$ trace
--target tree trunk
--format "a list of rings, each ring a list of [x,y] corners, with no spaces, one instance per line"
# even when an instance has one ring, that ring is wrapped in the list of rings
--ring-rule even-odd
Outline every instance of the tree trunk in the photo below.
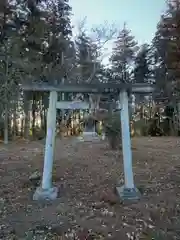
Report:
[[[5,109],[4,122],[4,144],[8,144],[8,126],[9,124],[7,123],[9,122],[8,115],[9,110],[8,112],[9,109],[8,108],[8,103],[6,101],[5,105]]]
[[[44,130],[44,122],[43,109],[40,110],[40,115],[41,125],[40,125],[42,130]]]
[[[27,139],[29,138],[30,120],[30,110],[31,102],[27,97],[25,94],[24,99],[24,112],[25,116],[24,121],[24,138]]]
[[[8,55],[6,55],[5,70],[5,93],[4,100],[5,98],[4,118],[4,144],[8,144],[8,127],[9,123],[8,125],[9,119],[8,120],[9,115],[8,113],[9,108],[8,95],[8,75],[9,71],[8,66],[9,64],[8,59]],[[7,47],[5,44],[5,48],[7,52]]]
[[[20,122],[20,136],[23,137],[24,135],[24,119],[21,119]]]
[[[34,138],[35,137],[35,133],[36,129],[35,128],[36,114],[36,97],[34,93],[33,95],[32,110],[32,137]]]
[[[16,106],[16,101],[14,101],[14,102],[13,106],[14,104],[13,112],[13,139],[15,140],[16,139],[17,129],[17,125],[16,118],[17,120]]]
[[[47,130],[47,111],[44,107],[43,111],[43,115],[44,121],[43,119],[44,123],[44,129],[46,134]]]
[[[180,123],[179,125],[180,121],[180,103],[178,100],[177,107],[177,133],[176,131],[177,136],[179,136],[180,128]],[[174,115],[174,114],[173,113],[173,115]]]

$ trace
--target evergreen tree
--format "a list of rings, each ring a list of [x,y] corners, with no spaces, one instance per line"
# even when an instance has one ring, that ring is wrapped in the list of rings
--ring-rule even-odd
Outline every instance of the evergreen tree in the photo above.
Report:
[[[121,30],[115,42],[115,46],[113,49],[111,60],[112,64],[113,77],[115,78],[115,81],[121,81],[126,82],[130,81],[130,71],[133,61],[135,57],[135,53],[137,52],[137,44],[135,40],[134,41],[134,36],[131,35],[131,31],[126,28],[126,26],[124,26],[123,30]]]
[[[0,62],[1,84],[1,95],[4,90],[5,85],[7,85],[4,94],[9,98],[16,91],[10,91],[18,87],[20,78],[20,72],[22,70],[18,64],[21,56],[21,51],[20,44],[22,41],[19,34],[22,30],[24,26],[24,20],[22,22],[21,5],[16,2],[11,0],[7,1],[3,0],[0,4]],[[25,11],[23,14],[26,15]]]
[[[158,67],[156,76],[158,76],[158,72],[164,75],[163,78],[156,79],[157,84],[164,88],[163,90],[168,91],[165,93],[171,96],[175,89],[179,91],[180,87],[179,81],[180,73],[180,65],[179,61],[180,57],[180,37],[179,39],[180,31],[180,24],[179,26],[180,18],[180,4],[178,0],[174,1],[168,2],[168,8],[166,12],[162,17],[157,27],[157,31],[153,42],[156,50],[157,62]]]
[[[77,67],[78,77],[78,81],[85,82],[89,82],[87,83],[98,81],[98,75],[102,69],[101,70],[101,65],[99,60],[98,59],[98,47],[92,40],[85,32],[86,31],[82,31],[77,38],[76,42],[77,52]]]
[[[71,37],[72,31],[70,21],[70,13],[71,9],[69,5],[67,0],[65,1],[58,0],[54,1],[39,0],[35,1],[29,0],[15,2],[17,3],[12,6],[16,6],[15,17],[15,24],[16,28],[19,27],[17,32],[18,32],[18,46],[20,54],[20,58],[17,62],[20,64],[26,75],[26,78],[28,75],[31,79],[42,80],[57,79],[57,77],[61,77],[66,75],[66,70],[73,61],[69,61],[70,56],[72,59],[73,49],[72,51],[73,45],[71,41]]]
[[[149,50],[150,50],[148,45],[147,44],[143,44],[145,45],[142,45],[135,59],[134,76],[134,78],[135,82],[140,83],[147,82],[149,81],[151,76],[149,75],[151,74],[150,67],[150,59],[148,59],[149,57]]]
[[[31,80],[38,79],[40,78],[43,71],[42,56],[43,50],[43,46],[45,39],[45,30],[46,22],[44,17],[46,13],[42,5],[47,1],[43,0],[35,1],[28,0],[26,1],[17,1],[15,5],[16,6],[15,13],[15,20],[14,20],[16,28],[16,35],[17,33],[16,40],[17,52],[19,52],[19,55],[15,57],[17,58],[16,63],[21,69],[23,74],[25,74],[27,79],[28,75]]]
[[[19,2],[10,0],[8,1],[3,0],[0,4],[0,63],[1,85],[1,95],[2,99],[0,108],[1,110],[1,117],[3,112],[4,120],[4,143],[8,144],[8,129],[9,129],[8,125],[9,111],[13,102],[16,102],[19,94],[19,86],[20,80],[22,76],[22,70],[19,65],[19,61],[21,56],[22,49],[20,47],[20,43],[23,40],[20,38],[20,34],[26,26],[26,21],[27,11],[25,11],[25,7],[20,0]]]
[[[43,55],[43,59],[47,65],[51,76],[52,77],[57,79],[58,76],[65,79],[68,75],[68,69],[72,68],[73,60],[75,57],[75,51],[73,42],[71,40],[72,34],[71,19],[70,21],[71,12],[71,8],[68,3],[68,0],[57,0],[51,2],[49,6],[49,15],[47,21],[49,29],[48,30],[48,47]],[[53,77],[52,75],[53,72]]]

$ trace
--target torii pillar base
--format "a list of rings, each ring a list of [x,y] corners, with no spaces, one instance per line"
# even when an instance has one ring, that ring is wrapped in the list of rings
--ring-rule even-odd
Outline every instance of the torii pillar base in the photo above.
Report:
[[[116,190],[117,194],[122,201],[133,201],[133,200],[135,201],[140,199],[141,195],[138,189],[137,188],[133,188],[129,189],[124,186],[120,186],[122,187],[116,187]]]
[[[40,187],[38,187],[35,192],[33,196],[33,200],[38,201],[47,200],[51,200],[49,201],[57,199],[58,195],[58,189],[57,187],[53,187],[49,189],[43,189]]]

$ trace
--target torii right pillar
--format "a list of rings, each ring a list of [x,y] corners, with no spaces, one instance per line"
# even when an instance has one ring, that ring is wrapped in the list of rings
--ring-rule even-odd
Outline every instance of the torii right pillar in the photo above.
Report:
[[[123,156],[124,176],[124,186],[117,187],[117,192],[119,196],[122,200],[137,200],[140,198],[140,194],[139,190],[135,187],[134,182],[133,172],[132,163],[131,139],[130,134],[129,117],[129,113],[128,104],[129,102],[128,98],[128,94],[126,90],[122,90],[120,93],[120,99],[121,109],[120,114],[121,124],[122,144]]]

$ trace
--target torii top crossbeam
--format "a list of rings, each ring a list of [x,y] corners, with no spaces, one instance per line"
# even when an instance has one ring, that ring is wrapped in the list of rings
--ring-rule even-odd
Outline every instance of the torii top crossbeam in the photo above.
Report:
[[[101,93],[105,94],[112,93],[118,93],[123,90],[124,90],[131,93],[144,94],[153,93],[154,89],[153,85],[144,83],[143,84],[139,83],[134,84],[128,83],[108,83],[88,84],[60,84],[52,85],[45,83],[32,83],[28,84],[23,84],[21,88],[25,91],[34,91],[41,92],[45,91],[47,92],[54,91],[66,93]]]

